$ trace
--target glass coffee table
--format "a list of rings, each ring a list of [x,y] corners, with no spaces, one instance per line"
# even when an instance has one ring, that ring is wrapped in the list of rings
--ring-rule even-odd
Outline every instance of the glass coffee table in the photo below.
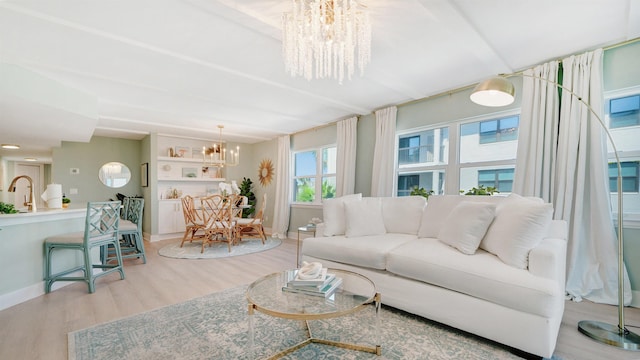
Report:
[[[310,295],[285,291],[281,290],[292,277],[293,270],[270,274],[255,281],[247,289],[246,296],[248,301],[249,323],[249,342],[250,351],[254,350],[254,310],[271,316],[288,319],[305,321],[307,334],[307,339],[268,358],[269,359],[277,359],[311,343],[317,343],[377,354],[381,356],[381,348],[379,336],[381,296],[376,292],[375,285],[371,280],[364,276],[350,271],[333,269],[329,269],[328,273],[334,273],[338,277],[342,278],[342,283],[336,291],[327,297]],[[340,317],[350,314],[365,308],[370,304],[375,304],[375,329],[374,340],[375,346],[366,346],[314,338],[309,327],[308,321]]]

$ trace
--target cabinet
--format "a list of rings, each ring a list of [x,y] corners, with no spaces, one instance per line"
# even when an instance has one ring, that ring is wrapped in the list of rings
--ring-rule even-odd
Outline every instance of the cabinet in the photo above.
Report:
[[[172,199],[170,200],[160,200],[158,208],[158,219],[159,217],[158,230],[158,234],[165,234],[181,232],[185,232],[185,225],[184,216],[182,210],[181,200],[177,199]]]

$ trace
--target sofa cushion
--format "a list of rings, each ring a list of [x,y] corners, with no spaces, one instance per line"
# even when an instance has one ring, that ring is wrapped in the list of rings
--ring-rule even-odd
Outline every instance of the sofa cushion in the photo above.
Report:
[[[324,233],[320,234],[325,236],[344,235],[346,228],[345,220],[344,203],[350,201],[362,199],[362,194],[353,194],[351,195],[347,195],[337,198],[327,199],[323,200],[323,211]]]
[[[426,204],[425,198],[421,196],[408,196],[404,197],[388,197],[382,198],[382,213],[386,232],[391,233],[417,234],[420,224],[423,210]]]
[[[488,228],[495,217],[496,204],[480,202],[461,201],[449,214],[445,220],[437,238],[444,243],[453,247],[465,254],[470,255],[475,253]]]
[[[345,214],[346,228],[345,235],[348,237],[357,237],[371,235],[381,235],[386,233],[382,212],[382,203],[380,198],[369,197],[359,200],[345,202]]]
[[[552,205],[544,202],[540,199],[525,198],[512,193],[497,206],[495,219],[489,228],[480,246],[483,249],[496,255],[507,264],[522,269],[528,268],[528,255],[530,250],[539,245],[548,230],[552,219],[553,209]]]
[[[416,235],[400,234],[384,235],[357,237],[349,238],[342,236],[311,238],[304,239],[302,246],[302,254],[313,257],[343,263],[370,268],[382,270],[386,269],[386,255],[392,249],[409,241],[416,239]]]
[[[387,257],[387,270],[394,274],[425,282],[482,299],[514,309],[546,317],[557,316],[557,299],[562,296],[563,291],[556,281],[534,276],[527,271],[510,266],[501,261],[494,255],[483,250],[479,249],[474,256],[468,256],[445,244],[435,239],[421,238],[403,244],[391,250]]]

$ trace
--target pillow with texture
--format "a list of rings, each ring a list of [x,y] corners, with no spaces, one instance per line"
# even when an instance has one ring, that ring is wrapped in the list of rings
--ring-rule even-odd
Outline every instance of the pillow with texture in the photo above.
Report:
[[[348,237],[354,237],[372,235],[381,235],[386,233],[382,212],[382,203],[380,198],[364,198],[359,201],[350,201],[345,203],[345,212],[346,228],[345,235]]]
[[[338,198],[326,199],[323,202],[323,213],[324,231],[323,236],[327,236],[344,235],[346,230],[344,204],[349,201],[357,201],[362,199],[362,194],[353,194],[347,195]]]
[[[463,201],[458,204],[449,214],[444,222],[438,235],[438,239],[442,242],[457,249],[463,253],[469,255],[474,255],[487,230],[494,219],[496,210],[496,205],[491,203],[475,202],[471,202]]]
[[[542,202],[540,199],[525,198],[516,194],[511,194],[497,206],[495,218],[480,245],[481,248],[496,255],[504,262],[509,265],[522,269],[528,269],[528,255],[530,250],[539,245],[548,230],[551,223],[553,211],[552,204]]]

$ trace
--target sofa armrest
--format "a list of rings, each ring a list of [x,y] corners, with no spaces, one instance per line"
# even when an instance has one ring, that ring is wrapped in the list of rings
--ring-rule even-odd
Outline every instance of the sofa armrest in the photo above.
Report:
[[[567,226],[565,221],[558,220],[554,220],[549,233],[554,237],[545,237],[538,246],[530,251],[529,256],[529,272],[533,275],[558,281],[564,291],[566,272],[567,230]]]

